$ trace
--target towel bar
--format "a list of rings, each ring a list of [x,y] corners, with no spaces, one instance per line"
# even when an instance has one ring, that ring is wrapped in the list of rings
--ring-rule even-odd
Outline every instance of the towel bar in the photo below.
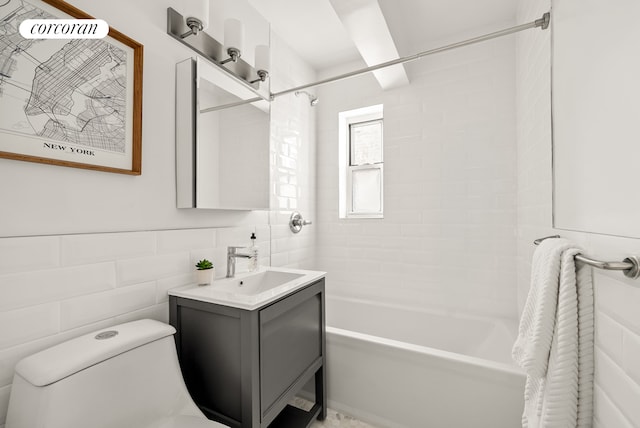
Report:
[[[626,277],[634,279],[640,278],[640,258],[637,256],[630,256],[626,258],[621,262],[611,262],[595,260],[578,253],[574,259],[596,268],[606,270],[613,270],[622,271]],[[560,235],[553,235],[534,240],[534,245],[539,245],[543,240],[553,238],[560,238]]]

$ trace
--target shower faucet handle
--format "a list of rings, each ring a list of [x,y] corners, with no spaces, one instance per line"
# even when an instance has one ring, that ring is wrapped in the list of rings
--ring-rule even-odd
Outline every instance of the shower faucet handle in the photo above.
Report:
[[[299,212],[295,211],[291,215],[289,223],[290,229],[293,233],[299,233],[302,229],[303,226],[312,224],[312,221],[305,220]]]

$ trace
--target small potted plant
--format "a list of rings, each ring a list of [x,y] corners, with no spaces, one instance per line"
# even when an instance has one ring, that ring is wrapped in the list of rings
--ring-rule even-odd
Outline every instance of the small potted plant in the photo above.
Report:
[[[212,283],[214,279],[215,273],[215,269],[211,261],[203,259],[199,261],[195,265],[197,269],[196,273],[197,275],[197,281],[198,285],[208,285]]]

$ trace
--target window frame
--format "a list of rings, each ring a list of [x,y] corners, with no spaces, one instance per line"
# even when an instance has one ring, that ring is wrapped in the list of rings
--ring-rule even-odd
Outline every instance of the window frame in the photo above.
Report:
[[[339,125],[341,153],[340,154],[340,196],[339,217],[345,219],[380,219],[384,218],[384,130],[383,105],[376,105],[355,110],[348,111],[340,113],[340,120]],[[351,126],[370,122],[380,122],[382,128],[381,155],[381,161],[377,163],[372,163],[352,165]],[[353,212],[353,172],[359,170],[368,170],[380,170],[380,211],[372,212]]]
[[[372,165],[384,162],[384,158],[383,141],[381,141],[381,162],[368,163],[356,164],[353,163],[354,153],[354,149],[352,143],[352,128],[359,126],[364,126],[375,123],[380,123],[381,129],[381,136],[384,132],[383,118],[375,119],[361,121],[350,121],[348,124],[348,129],[349,137],[348,135],[349,153],[349,166],[368,165]]]
[[[347,205],[352,209],[347,209],[346,218],[384,218],[384,200],[383,189],[384,173],[383,162],[374,164],[367,164],[352,166],[348,166],[347,179],[347,199],[348,197]],[[364,170],[380,170],[380,211],[376,212],[353,212],[353,181],[352,177],[354,171],[361,171]]]

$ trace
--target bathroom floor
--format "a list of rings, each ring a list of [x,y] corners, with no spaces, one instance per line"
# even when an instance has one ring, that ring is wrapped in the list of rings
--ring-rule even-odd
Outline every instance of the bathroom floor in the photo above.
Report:
[[[323,421],[315,421],[309,428],[377,428],[369,424],[358,420],[351,417],[337,412],[331,409],[328,409],[327,418]],[[312,407],[312,403],[302,398],[296,397],[291,404],[297,407],[308,411]]]
[[[323,427],[328,428],[375,428],[375,427],[367,423],[360,421],[349,416],[343,415],[329,408],[327,418],[323,421],[315,421],[309,428],[319,428]]]

